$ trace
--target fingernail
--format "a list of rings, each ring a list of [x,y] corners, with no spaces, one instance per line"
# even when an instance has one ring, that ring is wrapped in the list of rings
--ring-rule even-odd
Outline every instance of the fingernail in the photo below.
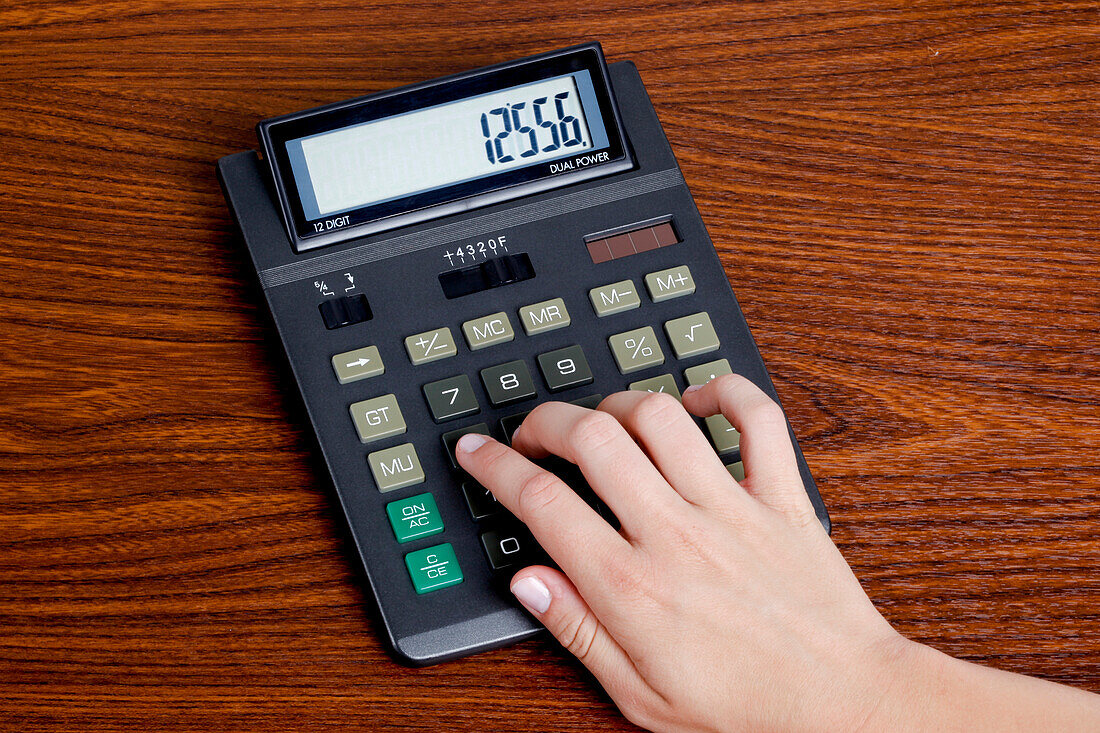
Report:
[[[514,444],[522,426],[523,425],[519,425],[511,435],[510,442]]]
[[[512,583],[510,590],[522,604],[534,613],[541,615],[547,611],[551,602],[551,595],[546,585],[535,576],[526,576]]]
[[[461,437],[455,445],[456,452],[467,453],[472,453],[489,440],[489,437],[478,433],[470,433]]]
[[[682,393],[684,395],[697,391],[701,389],[703,385],[692,385],[685,388]]]

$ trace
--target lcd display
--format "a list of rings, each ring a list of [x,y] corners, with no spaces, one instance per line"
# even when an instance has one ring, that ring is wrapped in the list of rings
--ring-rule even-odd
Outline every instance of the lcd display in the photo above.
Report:
[[[580,71],[287,141],[286,148],[306,219],[317,219],[510,171],[608,147],[608,140],[588,70]]]
[[[258,131],[293,246],[300,252],[375,233],[444,217],[631,170],[634,166],[598,44],[588,44],[262,121]]]

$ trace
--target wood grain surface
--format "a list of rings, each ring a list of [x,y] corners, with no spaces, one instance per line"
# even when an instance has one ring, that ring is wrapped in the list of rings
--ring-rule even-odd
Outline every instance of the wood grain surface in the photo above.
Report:
[[[903,633],[954,655],[1100,692],[1100,10],[1095,2],[576,2],[198,2],[9,0],[0,11],[0,730],[304,730],[322,728],[537,731],[630,728],[578,665],[547,639],[421,671],[398,667],[385,650],[275,340],[213,175],[217,157],[254,146],[253,125],[262,118],[587,40],[601,40],[609,59],[637,63],[832,513],[835,539],[880,609]]]

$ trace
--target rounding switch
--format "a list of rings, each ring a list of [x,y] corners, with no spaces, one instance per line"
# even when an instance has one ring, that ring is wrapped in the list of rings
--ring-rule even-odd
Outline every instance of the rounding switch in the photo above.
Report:
[[[352,295],[326,300],[319,305],[319,309],[326,328],[331,330],[372,319],[372,313],[365,295]]]

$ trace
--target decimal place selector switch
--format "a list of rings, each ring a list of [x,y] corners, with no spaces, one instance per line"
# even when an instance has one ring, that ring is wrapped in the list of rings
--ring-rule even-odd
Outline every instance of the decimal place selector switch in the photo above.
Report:
[[[365,295],[352,295],[329,299],[319,304],[319,309],[326,328],[330,330],[370,320],[373,316]]]
[[[494,258],[478,264],[440,274],[439,281],[447,298],[451,299],[477,292],[533,278],[535,273],[528,254],[521,253]]]

